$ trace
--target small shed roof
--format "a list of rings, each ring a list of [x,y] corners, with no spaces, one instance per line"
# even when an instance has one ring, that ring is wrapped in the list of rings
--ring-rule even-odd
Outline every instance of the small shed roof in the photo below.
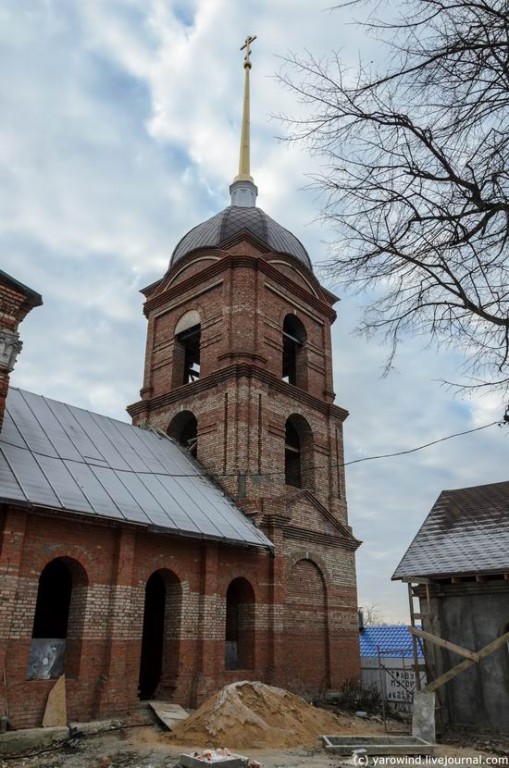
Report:
[[[409,658],[413,657],[412,641],[411,635],[406,625],[387,625],[385,626],[366,626],[360,633],[360,653],[361,657],[375,658],[378,656],[378,648],[383,658]],[[418,657],[422,659],[422,652],[418,644]]]
[[[414,577],[449,577],[455,575],[470,575],[509,572],[509,481],[454,490],[447,490],[442,492],[402,559],[392,578],[399,579]]]
[[[157,531],[171,532],[185,536],[217,540],[235,544],[272,548],[272,543],[205,474],[176,443],[164,435],[15,388],[10,388],[0,442],[0,501],[133,523]]]

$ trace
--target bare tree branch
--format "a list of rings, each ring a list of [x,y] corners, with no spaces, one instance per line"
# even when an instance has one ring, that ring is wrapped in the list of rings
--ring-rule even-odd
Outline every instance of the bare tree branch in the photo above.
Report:
[[[337,53],[328,60],[318,60],[311,54],[287,57],[279,78],[297,95],[305,114],[298,119],[285,117],[290,140],[303,142],[312,154],[326,160],[325,170],[314,177],[312,184],[323,196],[322,216],[338,233],[327,265],[339,284],[357,291],[376,289],[379,297],[366,311],[361,330],[366,333],[381,332],[390,344],[389,367],[401,338],[407,334],[425,335],[438,344],[449,345],[465,353],[466,365],[464,385],[508,391],[509,327],[509,3],[505,0],[405,0],[397,10],[390,4],[391,20],[368,20],[366,29],[387,45],[386,69],[377,72],[361,64],[355,73],[345,67]],[[345,5],[370,5],[356,0]]]

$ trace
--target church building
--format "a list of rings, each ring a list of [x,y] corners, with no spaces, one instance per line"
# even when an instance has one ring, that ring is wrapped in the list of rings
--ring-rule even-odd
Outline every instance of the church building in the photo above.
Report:
[[[248,37],[244,62],[244,105],[239,171],[230,188],[231,205],[187,233],[175,246],[166,275],[143,290],[148,327],[141,399],[128,407],[132,425],[10,387],[9,378],[20,345],[17,327],[28,311],[42,303],[40,295],[0,272],[0,668],[0,712],[13,728],[40,726],[49,692],[62,673],[65,677],[69,721],[129,713],[142,699],[159,698],[194,707],[221,685],[250,678],[311,695],[334,689],[360,675],[354,554],[358,544],[348,523],[343,464],[343,424],[348,412],[333,402],[331,334],[336,298],[316,280],[308,253],[300,241],[256,205],[257,191],[249,166],[249,82],[251,63]]]

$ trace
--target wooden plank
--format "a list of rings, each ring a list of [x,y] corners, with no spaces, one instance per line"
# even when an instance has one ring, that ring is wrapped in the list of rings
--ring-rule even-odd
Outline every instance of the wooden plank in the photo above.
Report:
[[[412,635],[412,643],[413,663],[416,685],[416,690],[420,692],[421,686],[421,678],[419,672],[419,663],[417,643],[417,639]],[[408,592],[410,615],[412,626],[414,626],[414,597],[412,584],[408,582]]]
[[[431,584],[433,580],[428,577],[422,577],[416,576],[414,577],[402,577],[401,580],[404,583],[427,584]]]
[[[43,727],[48,727],[63,726],[67,725],[66,687],[65,680],[65,675],[61,675],[58,679],[50,691],[48,697],[42,723]]]
[[[445,673],[440,676],[426,686],[422,691],[432,692],[451,680],[463,671],[474,665],[476,662],[469,659],[465,659]],[[479,659],[486,657],[503,645],[509,641],[509,632],[506,632],[477,652]]]
[[[417,612],[415,613],[414,614],[414,619],[419,620],[425,619],[426,618],[430,618],[432,614],[429,612]]]
[[[421,638],[446,649],[459,655],[469,659],[475,662],[479,662],[479,655],[471,650],[464,648],[444,639],[425,631],[419,630],[413,627],[408,627],[411,634]]]
[[[150,700],[148,704],[162,723],[171,731],[175,725],[189,717],[189,714],[179,705],[165,701],[155,700]]]

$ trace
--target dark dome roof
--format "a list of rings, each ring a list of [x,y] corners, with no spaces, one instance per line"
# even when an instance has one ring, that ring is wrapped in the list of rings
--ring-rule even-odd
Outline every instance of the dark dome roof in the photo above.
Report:
[[[170,267],[190,252],[198,248],[209,247],[215,247],[243,230],[247,230],[264,243],[273,251],[287,254],[295,258],[307,268],[312,271],[311,262],[306,250],[299,240],[290,232],[271,218],[260,208],[253,206],[229,206],[221,212],[195,227],[184,236],[177,245],[174,251],[170,263]]]

